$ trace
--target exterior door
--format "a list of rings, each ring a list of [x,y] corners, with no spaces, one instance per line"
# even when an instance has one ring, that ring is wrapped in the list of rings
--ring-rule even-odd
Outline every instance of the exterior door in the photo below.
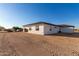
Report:
[[[24,29],[25,32],[28,32],[28,29]]]
[[[61,27],[60,26],[58,33],[59,33],[63,32],[61,31]]]

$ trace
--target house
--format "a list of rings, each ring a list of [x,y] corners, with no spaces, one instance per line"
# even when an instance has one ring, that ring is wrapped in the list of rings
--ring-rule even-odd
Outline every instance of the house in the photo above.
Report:
[[[23,25],[23,32],[25,32],[37,34],[43,35],[50,34],[61,33],[59,32],[66,33],[73,33],[74,31],[74,26],[68,25],[63,25],[65,24],[61,25],[57,25],[45,22],[38,22],[34,23],[25,25]]]

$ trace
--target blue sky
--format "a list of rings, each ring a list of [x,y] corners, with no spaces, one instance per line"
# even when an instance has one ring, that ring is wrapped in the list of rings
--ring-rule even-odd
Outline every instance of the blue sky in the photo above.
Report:
[[[14,26],[20,26],[30,23],[41,21],[43,21],[55,24],[67,24],[76,26],[76,28],[79,28],[79,4],[75,3],[77,4],[72,4],[68,3],[70,4],[66,4],[62,3],[64,4],[59,3],[55,4],[57,3],[48,3],[50,4],[46,3],[42,3],[41,5],[41,3],[37,4],[39,3],[35,4],[37,3],[33,4],[35,3],[29,4],[30,3],[22,4],[18,3],[20,4],[0,4],[0,25],[8,28]]]

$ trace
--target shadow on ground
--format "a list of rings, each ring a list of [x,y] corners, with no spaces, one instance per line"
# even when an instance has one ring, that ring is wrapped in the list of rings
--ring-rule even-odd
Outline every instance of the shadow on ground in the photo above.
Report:
[[[56,33],[58,34],[54,34],[46,35],[47,36],[59,36],[70,37],[79,38],[79,33]]]

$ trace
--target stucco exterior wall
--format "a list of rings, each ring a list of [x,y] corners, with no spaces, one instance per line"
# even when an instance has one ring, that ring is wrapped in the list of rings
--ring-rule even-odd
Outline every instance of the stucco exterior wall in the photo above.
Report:
[[[39,26],[39,30],[36,30],[36,26],[38,25],[33,25],[26,27],[22,27],[28,29],[28,34],[29,33],[38,34],[42,35],[49,34],[54,34],[59,32],[60,28],[61,27],[55,26],[44,24],[40,25],[37,26]],[[62,27],[61,30],[62,33],[73,33],[74,32],[73,27]],[[30,31],[29,29],[30,27],[31,29]],[[51,31],[50,29],[51,26]]]
[[[74,32],[73,27],[63,27],[62,29],[61,27],[61,32],[66,33],[73,33]]]
[[[59,28],[60,27],[48,25],[44,25],[44,34],[54,34],[59,32]],[[52,29],[50,32],[50,26],[51,26],[51,30]]]
[[[29,33],[37,34],[44,35],[44,26],[43,25],[39,25],[39,30],[36,30],[36,26],[35,25],[33,26],[23,27],[27,29],[28,29],[28,34]],[[30,27],[31,29],[30,31],[29,29]]]

